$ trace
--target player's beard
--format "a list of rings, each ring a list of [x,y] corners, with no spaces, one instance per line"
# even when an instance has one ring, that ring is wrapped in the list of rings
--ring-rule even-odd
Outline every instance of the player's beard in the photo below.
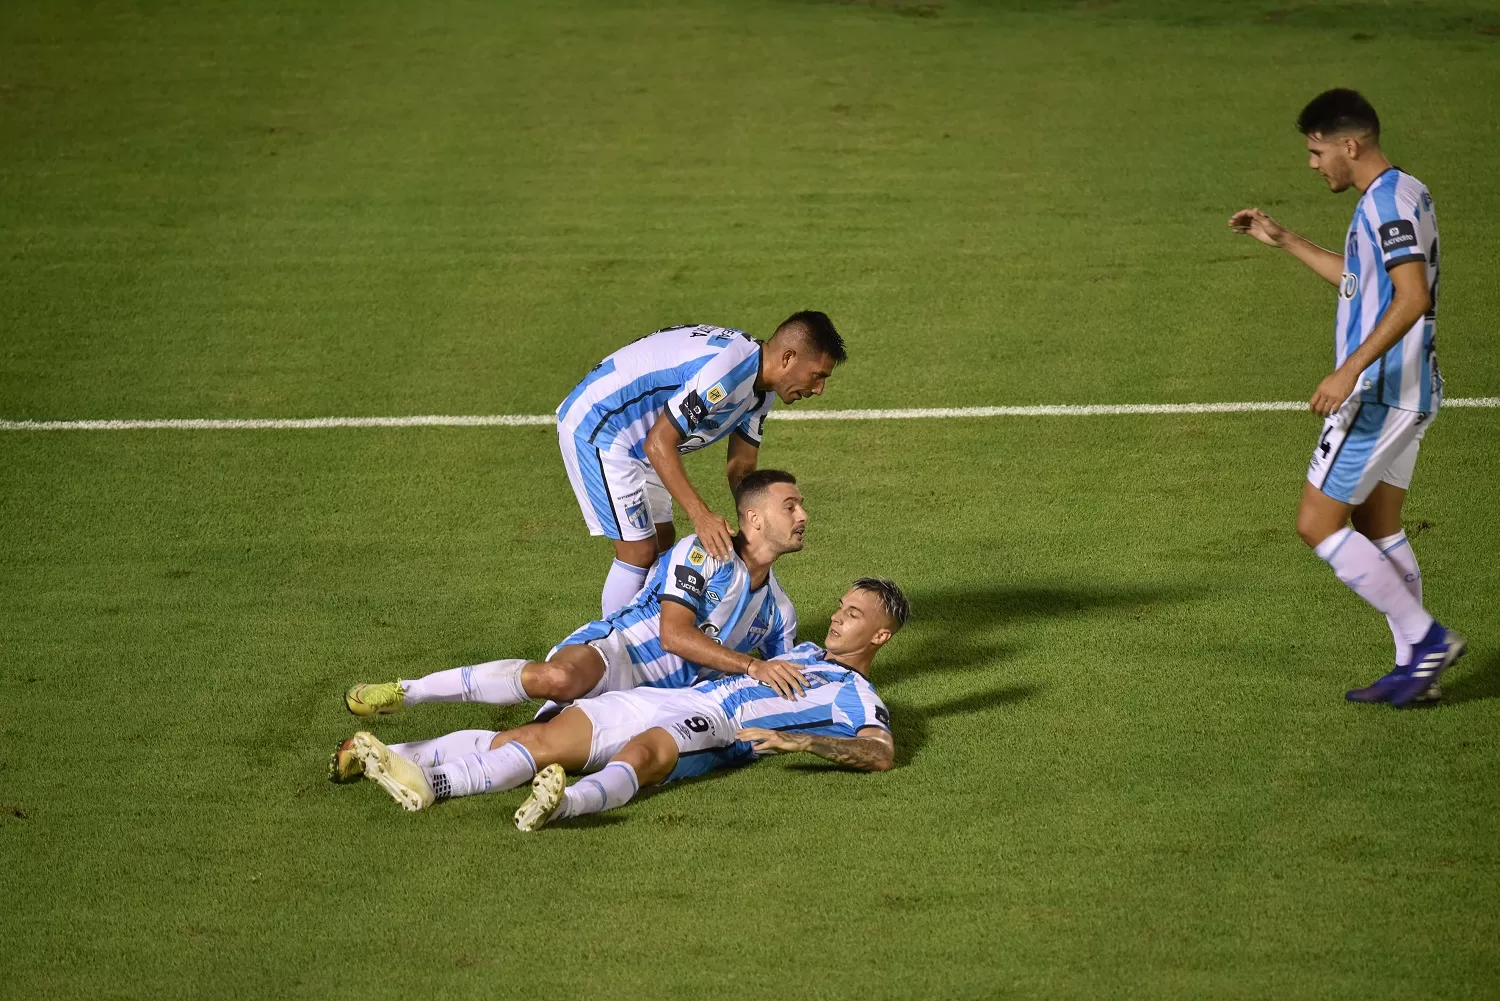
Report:
[[[775,543],[779,554],[799,552],[805,547],[805,528],[803,534],[798,534],[794,531],[789,531],[786,536],[776,539]]]

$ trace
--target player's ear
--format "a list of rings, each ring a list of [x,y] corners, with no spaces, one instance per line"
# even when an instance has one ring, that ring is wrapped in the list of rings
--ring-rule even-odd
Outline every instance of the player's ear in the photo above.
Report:
[[[880,647],[890,640],[893,634],[889,628],[880,628],[872,636],[870,641],[873,646]]]

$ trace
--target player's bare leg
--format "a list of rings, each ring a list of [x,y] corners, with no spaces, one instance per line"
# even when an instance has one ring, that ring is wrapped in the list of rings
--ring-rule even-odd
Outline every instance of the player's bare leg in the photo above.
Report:
[[[520,672],[520,681],[526,695],[530,699],[570,702],[585,696],[603,679],[606,668],[604,660],[597,650],[586,644],[576,644],[561,647],[546,662],[527,662]]]
[[[570,787],[565,787],[559,769],[545,769],[536,775],[532,794],[516,813],[517,828],[524,831],[535,830],[554,820],[565,819],[616,808],[628,802],[642,786],[658,785],[666,780],[677,763],[679,755],[677,744],[665,728],[655,727],[635,737],[599,772],[581,779]]]

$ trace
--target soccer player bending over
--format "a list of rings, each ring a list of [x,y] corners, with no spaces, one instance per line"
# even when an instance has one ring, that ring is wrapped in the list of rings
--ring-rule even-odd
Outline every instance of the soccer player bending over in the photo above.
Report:
[[[674,544],[673,499],[687,512],[702,548],[717,561],[730,558],[731,532],[728,522],[709,507],[688,479],[681,456],[728,437],[726,472],[731,493],[756,466],[765,420],[777,395],[787,404],[821,393],[835,366],[846,359],[844,342],[824,312],[800,311],[783,322],[765,344],[738,330],[708,325],[670,327],[641,338],[614,352],[591,370],[557,408],[559,443],[567,474],[591,535],[609,537],[616,555],[601,592],[601,614],[607,616],[630,602],[645,582],[650,566]]]
[[[856,770],[879,771],[894,765],[889,713],[868,680],[876,654],[909,617],[909,603],[892,581],[861,577],[844,595],[832,618],[824,646],[803,642],[784,658],[800,667],[807,687],[793,700],[782,699],[774,689],[749,677],[723,677],[680,690],[640,688],[582,700],[551,719],[476,741],[473,731],[461,731],[433,740],[386,746],[366,732],[358,733],[335,752],[331,778],[338,782],[368,776],[408,810],[423,809],[442,799],[513,788],[532,780],[532,793],[515,815],[520,830],[534,830],[549,822],[619,807],[642,787],[748,763],[770,753],[807,752]],[[565,773],[586,773],[587,777],[567,788]]]
[[[780,556],[802,550],[808,517],[794,476],[780,470],[759,470],[740,479],[735,492],[740,528],[724,560],[709,555],[696,536],[686,537],[658,562],[650,579],[629,605],[603,619],[588,623],[568,636],[541,662],[513,658],[440,671],[418,679],[353,686],[345,695],[346,708],[357,717],[395,713],[414,703],[463,701],[499,705],[542,699],[562,703],[593,695],[645,685],[661,688],[681,688],[693,684],[700,666],[727,674],[747,674],[789,697],[803,685],[795,666],[774,660],[794,645],[797,625],[795,608],[777,581],[771,566]]]
[[[1440,625],[1423,606],[1421,575],[1402,525],[1401,512],[1421,442],[1440,406],[1443,385],[1436,359],[1434,332],[1439,269],[1438,232],[1432,197],[1423,182],[1391,165],[1380,147],[1380,122],[1372,106],[1353,90],[1337,89],[1320,94],[1303,109],[1297,124],[1306,139],[1310,162],[1335,194],[1354,187],[1361,192],[1341,255],[1311,243],[1257,209],[1240,210],[1229,219],[1231,229],[1288,252],[1339,290],[1335,338],[1336,370],[1317,386],[1309,407],[1326,419],[1310,465],[1297,519],[1298,533],[1352,590],[1386,616],[1396,644],[1396,668],[1367,687],[1346,693],[1351,702],[1388,702],[1399,707],[1439,698],[1438,676],[1464,653],[1464,639]]]

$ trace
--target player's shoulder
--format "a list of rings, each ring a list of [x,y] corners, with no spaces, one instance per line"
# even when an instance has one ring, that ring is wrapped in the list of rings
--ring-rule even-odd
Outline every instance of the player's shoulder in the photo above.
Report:
[[[672,563],[690,567],[701,573],[708,579],[734,570],[738,557],[732,554],[728,560],[719,560],[711,555],[696,534],[690,534],[677,542],[669,552],[668,557]]]
[[[1399,168],[1393,167],[1373,182],[1362,200],[1368,212],[1378,215],[1393,205],[1402,212],[1430,211],[1432,207],[1432,197],[1428,188],[1421,180]]]
[[[795,660],[803,663],[826,662],[827,654],[825,649],[817,643],[806,641],[793,646],[782,659]]]

